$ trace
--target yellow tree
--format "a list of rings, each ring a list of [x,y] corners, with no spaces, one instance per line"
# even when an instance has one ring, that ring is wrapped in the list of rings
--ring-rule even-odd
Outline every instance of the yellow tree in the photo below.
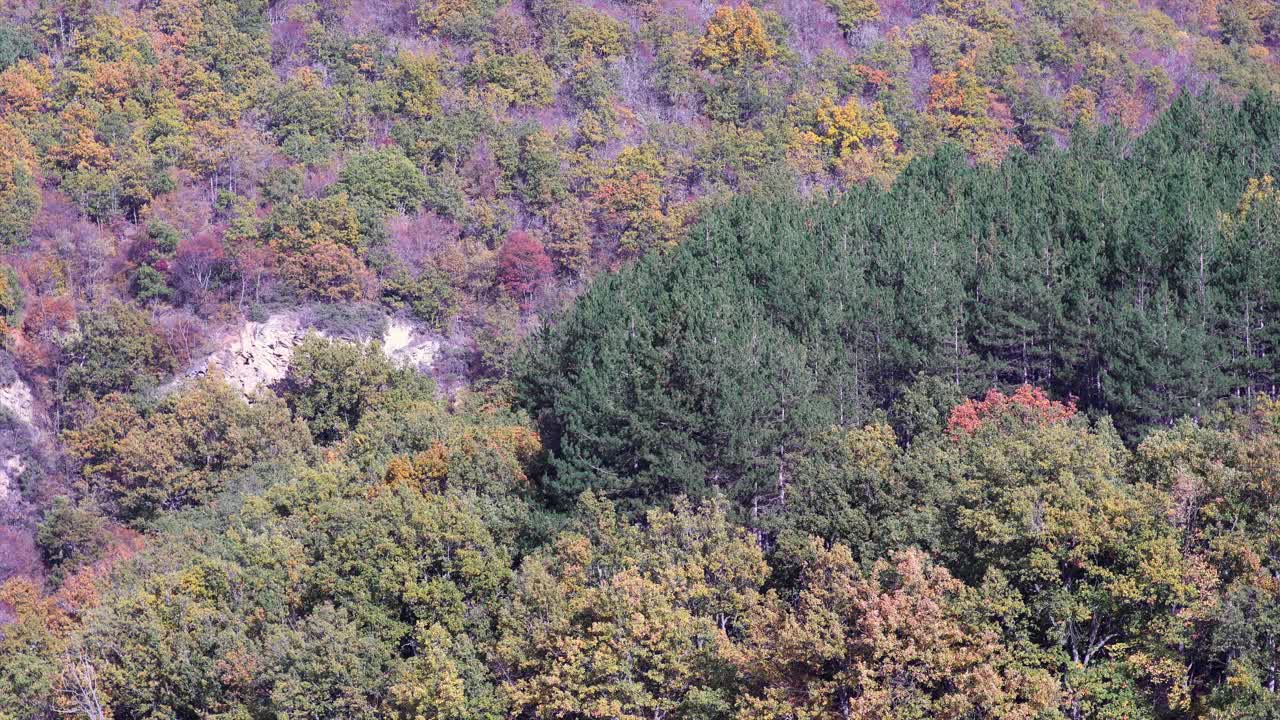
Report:
[[[674,245],[685,220],[683,207],[673,205],[667,196],[666,177],[668,173],[654,146],[646,145],[625,149],[620,153],[608,178],[599,185],[594,197],[605,226],[617,232],[619,248],[626,255],[640,254],[652,248],[667,248]]]
[[[999,162],[1019,142],[1009,132],[1012,123],[1008,115],[1008,108],[997,102],[994,93],[980,83],[969,60],[960,62],[958,70],[936,74],[931,80],[927,107],[931,123],[944,135],[957,141],[981,162],[991,164]]]
[[[35,114],[42,111],[53,86],[53,73],[47,58],[41,57],[34,63],[27,60],[21,60],[0,73],[0,106],[8,113]]]
[[[861,572],[847,547],[838,544],[829,549],[814,539],[809,562],[802,572],[796,598],[791,602],[773,592],[748,616],[745,638],[735,649],[735,663],[748,679],[750,690],[739,707],[738,720],[868,720],[884,718],[1032,718],[1055,708],[1060,691],[1045,672],[1019,668],[994,627],[984,624],[972,610],[981,605],[978,594],[914,549],[876,563],[868,575]]]
[[[651,511],[646,529],[621,521],[609,504],[587,494],[582,501],[585,518],[574,531],[562,533],[549,549],[530,558],[521,569],[511,610],[503,616],[504,634],[498,653],[509,679],[505,688],[516,716],[545,719],[574,717],[648,720],[685,712],[695,716],[728,708],[730,688],[725,686],[727,633],[754,602],[766,572],[761,551],[745,531],[729,523],[720,504],[697,507],[678,501],[673,511]]]
[[[766,32],[759,13],[749,5],[744,3],[736,7],[720,6],[709,21],[704,35],[699,44],[698,54],[702,62],[713,71],[757,64],[769,61],[777,55],[779,49]]]
[[[879,102],[866,109],[854,98],[849,98],[843,105],[836,105],[829,97],[823,99],[817,111],[813,129],[804,131],[800,138],[800,143],[814,145],[824,149],[831,163],[847,181],[861,182],[874,177],[887,182],[895,175],[901,164],[898,149],[899,134]]]

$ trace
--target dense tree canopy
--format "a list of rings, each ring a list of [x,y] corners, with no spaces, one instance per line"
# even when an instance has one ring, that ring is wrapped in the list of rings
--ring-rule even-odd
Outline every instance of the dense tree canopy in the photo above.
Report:
[[[1275,274],[1276,196],[1270,179],[1280,165],[1280,106],[1258,95],[1236,108],[1186,97],[1139,139],[1111,129],[1077,133],[1069,150],[1014,156],[998,167],[972,166],[953,150],[911,163],[890,189],[857,192],[827,203],[781,198],[742,200],[710,214],[677,250],[600,281],[529,349],[520,389],[554,457],[556,489],[569,499],[586,486],[638,498],[725,488],[748,509],[780,501],[791,470],[787,457],[814,434],[830,427],[857,428],[925,378],[939,378],[961,396],[1034,382],[1093,415],[1109,413],[1128,441],[1149,427],[1207,413],[1222,398],[1250,399],[1277,386]]]
[[[1280,714],[1280,7],[1270,0],[767,0],[728,2],[432,0],[14,0],[0,5],[0,720],[374,720],[1275,720]]]
[[[947,422],[920,429],[908,446],[884,423],[826,433],[789,455],[793,491],[753,523],[739,524],[726,500],[657,502],[639,519],[592,492],[583,493],[562,521],[537,509],[528,474],[537,470],[537,444],[519,417],[493,407],[446,412],[427,397],[397,408],[410,427],[373,431],[385,473],[363,473],[355,440],[335,455],[279,455],[249,472],[223,473],[221,491],[149,516],[146,546],[107,528],[92,507],[56,501],[41,524],[40,539],[60,586],[47,598],[25,577],[0,584],[6,623],[0,627],[0,701],[6,718],[44,718],[57,713],[119,718],[215,712],[267,718],[286,711],[316,717],[866,718],[1266,717],[1276,711],[1276,448],[1280,446],[1280,405],[1267,398],[1240,412],[1222,411],[1156,431],[1130,451],[1111,427],[1026,386],[953,406]],[[191,398],[214,398],[215,377],[190,390]],[[252,447],[259,436],[225,440]],[[177,405],[155,409],[154,424]]]
[[[21,327],[28,373],[44,381],[58,376],[65,328],[44,321],[132,299],[156,315],[189,314],[213,327],[281,303],[376,301],[468,338],[475,373],[505,372],[511,348],[480,339],[497,325],[517,336],[576,293],[584,280],[647,253],[670,251],[702,216],[736,193],[817,195],[891,183],[909,163],[952,142],[972,161],[991,166],[1018,152],[1066,145],[1074,132],[1108,125],[1142,131],[1183,92],[1231,102],[1280,87],[1280,12],[1267,0],[1167,0],[1145,3],[1088,0],[982,1],[816,0],[690,3],[467,0],[426,0],[400,3],[233,0],[158,0],[141,4],[28,1],[0,9],[0,246],[41,312]],[[498,257],[508,237],[528,238],[546,251],[515,275]],[[1134,331],[1161,323],[1160,287],[1142,290]],[[1236,333],[1250,327],[1262,290],[1255,276],[1248,297],[1236,297]],[[993,314],[986,339],[1007,354],[1017,328]],[[1244,258],[1254,251],[1243,216],[1231,251]],[[1114,391],[1146,403],[1136,382],[1121,377]],[[525,292],[532,266],[538,293]]]

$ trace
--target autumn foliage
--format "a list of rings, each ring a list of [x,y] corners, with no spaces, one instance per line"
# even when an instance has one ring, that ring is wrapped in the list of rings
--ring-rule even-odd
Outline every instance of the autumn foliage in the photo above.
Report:
[[[192,718],[406,720],[1080,720],[1280,718],[1280,233],[1280,5],[1274,0],[716,0],[712,2],[437,0],[12,0],[0,6],[0,720]],[[265,364],[273,378],[247,396],[239,382]]]
[[[953,408],[947,420],[947,432],[957,437],[973,434],[985,427],[1011,420],[1033,426],[1041,426],[1068,421],[1076,414],[1075,400],[1071,399],[1065,403],[1050,399],[1043,389],[1025,384],[1016,389],[1012,395],[1007,395],[997,389],[990,389],[981,400],[968,400]]]
[[[549,280],[553,271],[551,260],[547,255],[541,242],[529,234],[521,231],[517,231],[510,234],[499,252],[498,263],[498,278],[503,287],[511,297],[524,304]]]
[[[718,7],[707,25],[705,34],[699,46],[701,60],[712,70],[721,70],[768,61],[777,55],[778,50],[774,42],[768,36],[759,13],[749,4],[743,3],[735,7],[725,6]]]

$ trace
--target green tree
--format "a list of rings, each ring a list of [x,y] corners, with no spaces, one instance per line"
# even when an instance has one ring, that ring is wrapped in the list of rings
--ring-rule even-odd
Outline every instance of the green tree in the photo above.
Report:
[[[854,31],[866,24],[880,19],[881,15],[880,7],[876,0],[829,0],[828,4],[836,14],[837,22],[841,28],[846,34]]]
[[[1212,583],[1213,596],[1186,611],[1202,628],[1187,651],[1193,658],[1194,686],[1203,687],[1214,716],[1265,717],[1280,707],[1280,699],[1275,690],[1280,679],[1276,671],[1279,599],[1274,581],[1278,516],[1274,509],[1277,489],[1272,468],[1279,446],[1276,402],[1261,398],[1249,412],[1210,415],[1204,423],[1181,422],[1174,428],[1153,433],[1136,449],[1135,471],[1140,481],[1156,489],[1162,504],[1152,509],[1168,517],[1180,535],[1183,551],[1205,565],[1205,583]]]
[[[25,299],[25,295],[18,276],[13,267],[7,265],[0,268],[0,316],[7,327],[18,327],[21,323]]]
[[[79,318],[80,332],[68,342],[64,350],[66,363],[62,383],[64,400],[98,398],[113,392],[130,392],[152,387],[174,370],[176,363],[172,350],[153,325],[147,313],[117,301],[102,309],[86,311]]]
[[[36,164],[33,160],[33,152],[26,138],[17,130],[4,123],[0,128],[0,148],[5,158],[0,164],[0,243],[7,247],[19,246],[26,243],[35,217],[41,209],[41,199],[35,173]]]
[[[496,544],[467,500],[397,486],[370,493],[370,486],[331,468],[284,475],[268,488],[209,514],[205,526],[175,526],[118,577],[82,635],[87,651],[97,658],[101,685],[116,713],[144,714],[160,707],[179,715],[213,710],[250,716],[288,712],[315,718],[413,716],[449,700],[432,692],[436,666],[461,683],[461,716],[494,720],[505,715],[485,660],[492,645],[493,614],[510,574],[507,550]]]
[[[88,491],[101,496],[105,506],[115,510],[117,517],[138,524],[154,518],[161,512],[208,504],[232,476],[264,460],[302,457],[310,444],[305,428],[289,421],[286,407],[275,397],[262,397],[251,406],[215,372],[168,397],[153,407],[138,411],[125,396],[107,395],[94,406],[92,416],[76,428],[63,432],[67,449],[77,461]]]
[[[65,496],[57,496],[46,512],[37,530],[37,542],[43,560],[52,571],[53,579],[55,583],[81,566],[93,562],[101,557],[107,544],[103,519],[91,510],[76,506]]]
[[[651,511],[644,529],[620,521],[611,505],[587,493],[582,499],[582,519],[577,527],[558,536],[548,549],[527,559],[520,570],[511,607],[503,615],[499,655],[511,676],[504,686],[516,713],[538,718],[602,715],[637,719],[658,716],[698,718],[724,716],[732,701],[726,653],[727,636],[754,601],[765,570],[760,550],[741,530],[729,524],[720,505],[695,506],[678,501],[672,511]]]
[[[33,58],[36,54],[36,49],[33,37],[27,29],[6,20],[0,27],[0,72],[13,65],[19,60]]]
[[[295,347],[288,374],[282,384],[283,395],[295,417],[306,423],[317,443],[328,445],[341,440],[357,427],[363,417],[384,402],[389,402],[401,396],[431,397],[433,390],[430,381],[413,370],[394,366],[377,344],[363,345],[324,338],[311,334]]]
[[[303,68],[285,83],[266,87],[262,104],[269,112],[269,127],[286,153],[293,159],[303,162],[318,162],[330,156],[341,139],[344,115],[340,96],[330,88],[326,87],[320,77],[309,68]]]
[[[414,165],[397,147],[360,153],[349,158],[340,172],[337,188],[346,192],[351,202],[359,208],[367,209],[382,216],[395,212],[411,213],[421,205],[427,193],[426,179]]]
[[[1146,511],[1143,494],[1122,478],[1127,454],[1111,427],[1088,428],[1069,412],[1025,395],[1008,404],[987,402],[988,410],[979,410],[976,426],[965,420],[964,405],[953,414],[951,436],[959,444],[959,459],[947,482],[955,488],[953,509],[945,511],[955,519],[946,532],[944,556],[957,575],[975,584],[991,580],[995,572],[1020,594],[1029,611],[1030,624],[1022,630],[1064,665],[1063,682],[1072,714],[1124,714],[1127,703],[1145,706],[1152,702],[1148,693],[1163,694],[1172,709],[1186,708],[1187,698],[1168,688],[1185,683],[1185,668],[1177,661],[1177,647],[1186,642],[1193,627],[1190,617],[1172,614],[1201,600],[1202,587],[1196,582],[1196,566],[1182,553],[1170,525]]]

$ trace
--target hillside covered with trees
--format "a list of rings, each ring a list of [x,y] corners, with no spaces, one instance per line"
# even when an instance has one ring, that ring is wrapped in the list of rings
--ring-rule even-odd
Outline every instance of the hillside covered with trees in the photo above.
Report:
[[[1267,0],[765,0],[732,4],[629,1],[15,0],[0,5],[0,720],[356,720],[1069,720],[1276,719],[1280,714],[1280,4]]]
[[[1140,139],[1109,129],[1076,132],[1068,150],[1013,155],[998,167],[973,166],[954,148],[912,163],[889,190],[865,188],[834,201],[746,198],[711,213],[679,248],[597,282],[562,321],[536,338],[520,386],[558,465],[554,481],[567,497],[600,483],[634,494],[700,493],[719,485],[753,506],[776,493],[786,454],[822,427],[861,425],[903,398],[940,408],[996,388],[1036,385],[1096,416],[1107,414],[1130,443],[1150,427],[1203,416],[1223,400],[1241,406],[1280,387],[1277,334],[1280,329],[1280,193],[1272,177],[1280,167],[1280,104],[1253,96],[1237,108],[1184,97]],[[893,417],[909,437],[919,418]]]
[[[1074,129],[1106,125],[1140,132],[1183,91],[1239,102],[1250,92],[1275,92],[1280,49],[1280,12],[1270,0],[1028,0],[783,0],[758,4],[457,0],[358,1],[160,0],[137,2],[8,2],[0,16],[0,239],[13,277],[3,301],[23,371],[40,384],[58,382],[81,312],[118,299],[143,307],[181,366],[202,350],[224,323],[304,302],[375,303],[462,338],[470,376],[502,377],[517,339],[540,312],[562,306],[590,277],[647,253],[672,247],[709,210],[739,193],[821,193],[890,183],[910,162],[949,144],[986,167],[1016,151],[1065,145]]]

